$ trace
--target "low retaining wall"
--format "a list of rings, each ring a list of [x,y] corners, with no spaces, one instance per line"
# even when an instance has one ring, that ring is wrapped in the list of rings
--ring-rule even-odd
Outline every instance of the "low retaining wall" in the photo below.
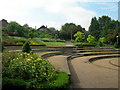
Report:
[[[54,53],[47,53],[40,55],[42,58],[46,58],[57,55],[62,55],[62,53],[60,52],[56,52]],[[67,58],[64,63],[65,63],[67,71],[66,73],[70,76],[71,75],[70,70],[68,65]]]
[[[37,50],[37,52],[41,52],[45,51],[43,52],[48,51],[61,51],[62,53],[73,52],[73,48],[77,48],[73,46],[59,47],[53,47],[39,46],[30,46],[32,50],[36,52]],[[22,46],[5,46],[5,50],[21,50],[22,48]]]
[[[111,56],[104,56],[91,58],[87,61],[89,62],[92,62],[100,59],[109,58],[120,57],[120,55],[115,55]]]
[[[47,53],[39,55],[43,58],[46,58],[57,55],[62,55],[61,52],[56,52],[54,53]]]

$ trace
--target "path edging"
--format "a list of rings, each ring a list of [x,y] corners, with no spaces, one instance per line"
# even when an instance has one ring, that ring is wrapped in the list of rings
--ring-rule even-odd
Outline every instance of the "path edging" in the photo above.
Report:
[[[48,53],[47,53],[40,55],[42,58],[46,58],[57,55],[63,55],[61,54],[63,53],[59,52],[50,53],[52,52]],[[65,63],[67,71],[67,73],[70,77],[71,74],[70,71],[67,60],[66,58]]]
[[[120,57],[120,55],[113,55],[111,56],[105,56],[95,57],[88,59],[89,64],[90,63],[97,60],[106,58],[119,57]]]

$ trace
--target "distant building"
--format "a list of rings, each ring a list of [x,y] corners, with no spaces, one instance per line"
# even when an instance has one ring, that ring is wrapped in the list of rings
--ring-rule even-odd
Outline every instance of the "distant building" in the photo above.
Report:
[[[0,21],[0,27],[6,27],[8,24],[7,20],[3,19]]]
[[[48,28],[47,27],[47,26],[42,25],[41,27],[37,29],[39,32],[47,32],[47,33],[52,35],[59,34],[59,31],[56,31],[55,29],[55,31]]]
[[[10,36],[20,36],[18,32],[5,32]]]
[[[41,27],[37,29],[39,32],[43,32],[48,31],[47,25],[46,28],[43,24]]]

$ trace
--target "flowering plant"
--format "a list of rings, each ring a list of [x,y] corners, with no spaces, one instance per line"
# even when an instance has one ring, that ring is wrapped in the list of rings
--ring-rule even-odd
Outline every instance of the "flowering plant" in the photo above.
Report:
[[[3,76],[5,75],[7,75],[8,78],[8,76],[11,78],[20,78],[24,80],[29,81],[29,80],[33,82],[30,82],[30,84],[35,84],[36,82],[43,83],[49,81],[51,81],[53,78],[55,74],[56,76],[56,72],[54,68],[47,60],[40,57],[35,54],[32,54],[24,52],[25,53],[19,53],[17,57],[11,60],[8,67],[6,72],[8,73],[9,71],[9,76],[8,74],[4,74],[6,73],[4,71]]]

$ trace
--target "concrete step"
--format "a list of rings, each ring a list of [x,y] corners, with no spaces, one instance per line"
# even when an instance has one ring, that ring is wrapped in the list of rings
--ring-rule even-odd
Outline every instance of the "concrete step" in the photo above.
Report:
[[[77,53],[84,52],[108,52],[109,51],[109,52],[113,51],[111,52],[116,51],[120,52],[120,50],[114,49],[115,50],[73,50],[73,53]]]

